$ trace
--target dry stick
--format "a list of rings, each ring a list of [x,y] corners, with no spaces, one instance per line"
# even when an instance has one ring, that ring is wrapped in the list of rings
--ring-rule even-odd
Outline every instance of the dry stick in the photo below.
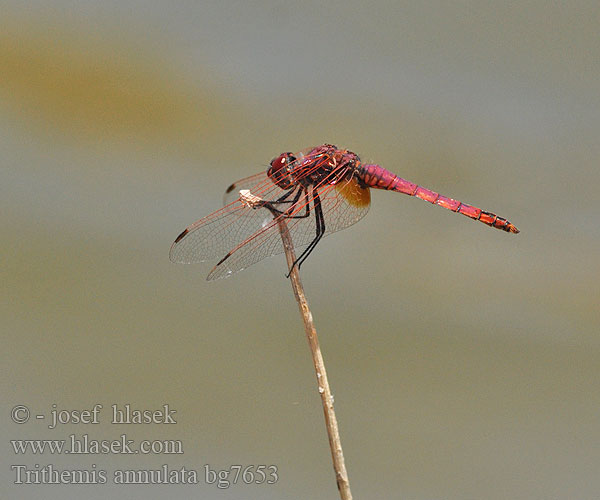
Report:
[[[300,278],[297,266],[293,266],[296,258],[292,240],[286,223],[283,218],[279,218],[278,222],[288,265],[292,287],[304,321],[305,331],[311,352],[318,382],[318,388],[321,398],[337,484],[341,499],[346,500],[352,499],[338,427],[333,404],[333,399],[330,389],[316,331]]]

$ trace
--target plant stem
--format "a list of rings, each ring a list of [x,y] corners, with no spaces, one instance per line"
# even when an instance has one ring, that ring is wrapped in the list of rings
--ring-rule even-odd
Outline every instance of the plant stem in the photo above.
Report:
[[[292,240],[286,223],[283,218],[279,218],[278,223],[279,229],[282,239],[288,265],[292,287],[304,322],[305,330],[312,356],[318,384],[318,391],[321,397],[327,431],[338,489],[342,500],[352,500],[352,495],[350,489],[339,432],[338,425],[334,409],[333,400],[328,381],[325,366],[321,352],[318,339],[311,312],[304,293],[297,266],[293,266],[296,258]]]

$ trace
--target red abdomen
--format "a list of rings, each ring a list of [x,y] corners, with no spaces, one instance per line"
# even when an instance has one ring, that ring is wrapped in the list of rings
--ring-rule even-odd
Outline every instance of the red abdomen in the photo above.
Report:
[[[493,213],[484,211],[480,209],[453,199],[443,196],[433,191],[424,188],[397,176],[379,165],[371,164],[361,165],[358,171],[358,175],[365,185],[372,188],[389,190],[399,192],[425,200],[448,209],[484,223],[492,227],[513,233],[519,233],[518,229],[506,219],[500,217]]]

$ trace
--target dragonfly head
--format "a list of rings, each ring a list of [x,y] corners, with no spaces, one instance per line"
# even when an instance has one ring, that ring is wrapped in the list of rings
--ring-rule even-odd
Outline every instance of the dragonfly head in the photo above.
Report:
[[[267,174],[272,181],[280,188],[284,190],[292,189],[293,181],[291,174],[291,165],[297,160],[291,152],[286,152],[281,154],[270,162],[270,167],[268,170]]]

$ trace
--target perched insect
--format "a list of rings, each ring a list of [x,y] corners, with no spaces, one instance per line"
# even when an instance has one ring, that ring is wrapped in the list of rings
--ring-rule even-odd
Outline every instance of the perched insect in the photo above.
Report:
[[[296,249],[303,249],[293,265],[301,266],[323,236],[346,228],[357,222],[367,213],[370,203],[370,188],[389,190],[417,197],[510,233],[519,233],[518,229],[506,219],[426,189],[399,177],[377,164],[363,164],[355,153],[326,144],[296,153],[283,153],[272,160],[267,171],[236,181],[226,190],[224,207],[190,225],[176,239],[171,248],[170,257],[173,262],[188,263],[204,261],[221,257],[208,276],[208,280],[224,278],[265,258],[284,251],[277,222],[284,218]]]

